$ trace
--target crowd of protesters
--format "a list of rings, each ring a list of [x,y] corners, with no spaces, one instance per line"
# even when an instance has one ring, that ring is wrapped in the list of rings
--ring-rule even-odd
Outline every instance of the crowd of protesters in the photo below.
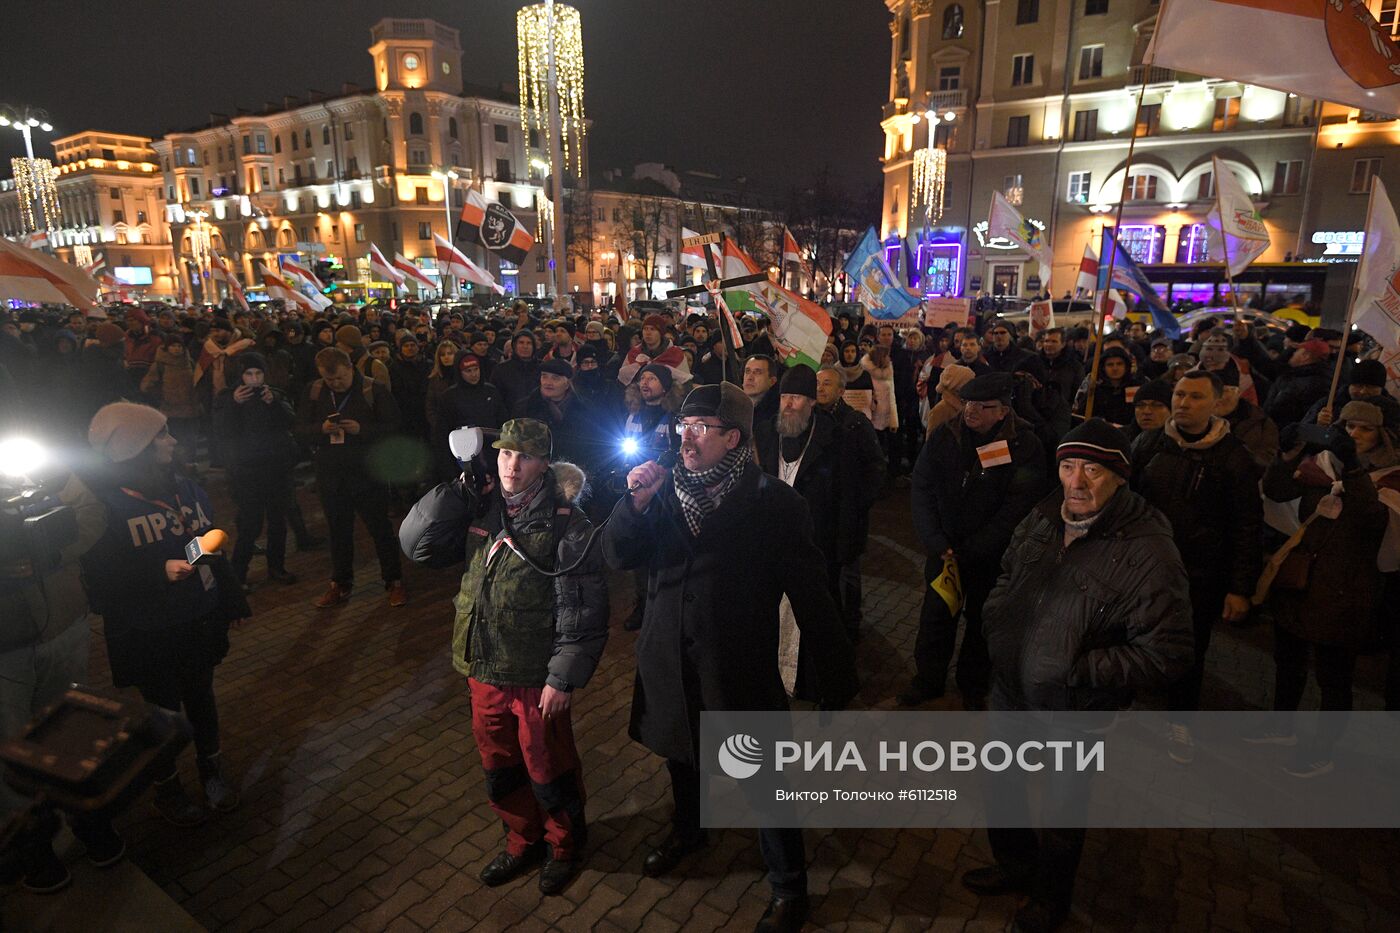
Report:
[[[108,318],[26,310],[0,325],[0,397],[13,421],[42,410],[43,434],[61,449],[90,451],[72,480],[100,518],[83,538],[82,581],[102,628],[115,682],[190,718],[204,800],[184,791],[172,760],[157,786],[157,807],[181,826],[238,803],[221,759],[213,675],[252,587],[295,583],[285,564],[290,531],[300,551],[321,546],[299,496],[298,465],[307,463],[329,547],[326,587],[314,605],[328,611],[354,598],[355,518],[370,532],[389,608],[408,603],[399,553],[436,567],[466,563],[451,650],[472,691],[473,728],[508,845],[481,873],[485,884],[508,882],[542,857],[541,889],[557,894],[576,873],[586,837],[580,760],[568,727],[569,694],[590,679],[608,632],[602,556],[630,582],[611,598],[634,606],[623,627],[639,631],[632,736],[667,759],[676,809],[671,832],[644,860],[647,875],[667,874],[707,841],[699,825],[698,714],[701,709],[785,709],[790,697],[840,709],[856,695],[852,645],[863,637],[861,564],[877,499],[906,495],[926,561],[912,679],[894,699],[911,708],[944,696],[951,667],[964,709],[1104,709],[1145,701],[1173,712],[1163,753],[1189,766],[1212,632],[1223,623],[1273,626],[1275,721],[1249,741],[1294,746],[1289,772],[1301,779],[1329,772],[1338,731],[1300,737],[1292,724],[1311,668],[1326,710],[1349,711],[1358,654],[1390,650],[1385,706],[1399,710],[1400,403],[1387,392],[1387,371],[1336,330],[1206,320],[1176,339],[1125,322],[1096,347],[1087,328],[1050,328],[1035,335],[1000,317],[927,330],[839,316],[817,369],[788,365],[761,317],[742,316],[735,346],[703,308],[634,315],[540,311],[522,302],[493,309],[333,309],[328,312],[114,309]],[[1083,831],[994,833],[995,866],[968,873],[965,883],[980,894],[1029,893],[1020,928],[1051,929],[1068,914]],[[808,909],[801,832],[776,829],[759,834],[775,895],[760,929],[799,929]],[[40,611],[33,636],[67,658],[86,652],[72,632],[86,609],[74,603]],[[219,522],[235,533],[223,573],[183,562],[183,542]],[[51,684],[6,699],[4,726],[17,729]],[[459,460],[451,438],[461,427],[480,427],[487,443],[473,462]],[[220,472],[235,514],[215,517],[201,480]],[[54,891],[65,882],[51,857],[30,872],[31,888]],[[955,606],[932,584],[955,568],[963,597]],[[93,858],[110,861],[118,843],[99,826]],[[599,549],[590,536],[608,518]]]

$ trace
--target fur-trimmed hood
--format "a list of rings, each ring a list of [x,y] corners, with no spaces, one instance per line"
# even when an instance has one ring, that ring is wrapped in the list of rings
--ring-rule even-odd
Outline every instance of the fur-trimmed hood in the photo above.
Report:
[[[551,464],[549,469],[553,476],[559,493],[571,502],[578,503],[581,499],[587,483],[587,476],[580,467],[567,461],[558,461]]]

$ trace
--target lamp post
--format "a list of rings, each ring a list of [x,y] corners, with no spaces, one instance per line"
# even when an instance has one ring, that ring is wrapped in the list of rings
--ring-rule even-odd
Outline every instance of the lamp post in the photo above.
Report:
[[[59,215],[52,165],[48,159],[35,159],[32,136],[34,129],[52,133],[53,127],[45,110],[26,106],[16,107],[0,104],[0,127],[8,127],[19,132],[24,140],[26,156],[23,160],[16,158],[11,161],[17,192],[20,196],[22,221],[33,232],[42,228],[46,230],[56,227]]]
[[[936,128],[944,122],[952,123],[957,115],[950,110],[941,116],[931,108],[922,115],[928,124],[927,144],[926,149],[918,153],[914,161],[912,195],[925,203],[924,220],[925,242],[931,234],[931,225],[941,218],[946,179],[946,151],[936,146]],[[916,263],[921,267],[922,243],[916,253]],[[915,113],[911,122],[917,124],[921,117]],[[923,271],[920,267],[920,278],[922,282]]]
[[[186,210],[186,217],[194,219],[194,230],[191,239],[192,260],[195,272],[194,278],[199,287],[200,296],[206,303],[213,304],[209,300],[209,290],[206,284],[206,268],[209,258],[210,241],[203,222],[209,213],[202,209]]]
[[[450,242],[454,242],[451,212],[451,196],[452,184],[459,176],[455,171],[448,169],[446,170],[435,170],[430,173],[432,177],[441,181],[443,186],[446,229],[446,239]],[[452,281],[453,297],[459,297],[459,289],[454,275]],[[444,290],[443,295],[446,296],[446,283],[442,283]]]

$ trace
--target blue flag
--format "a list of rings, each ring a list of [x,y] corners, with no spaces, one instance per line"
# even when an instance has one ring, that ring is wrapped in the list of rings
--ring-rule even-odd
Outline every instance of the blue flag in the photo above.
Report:
[[[1147,305],[1156,329],[1173,338],[1179,337],[1181,329],[1178,320],[1155,290],[1141,269],[1131,257],[1117,242],[1115,237],[1105,229],[1104,234],[1104,247],[1101,251],[1098,270],[1097,289],[1101,292],[1108,288],[1114,288],[1131,293]],[[1112,283],[1108,281],[1110,258],[1112,258],[1113,274]]]
[[[920,303],[918,299],[903,288],[885,260],[883,249],[872,225],[852,251],[844,267],[848,282],[848,288],[853,299],[865,303],[871,317],[884,320],[898,319]]]

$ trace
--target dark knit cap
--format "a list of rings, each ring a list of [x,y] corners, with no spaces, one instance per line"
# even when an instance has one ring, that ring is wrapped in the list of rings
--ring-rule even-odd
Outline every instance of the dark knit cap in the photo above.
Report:
[[[647,316],[643,320],[643,327],[652,327],[664,333],[669,325],[668,320],[663,316],[659,314],[652,314]]]
[[[1151,380],[1138,388],[1134,400],[1134,404],[1150,401],[1158,402],[1170,407],[1173,391],[1173,387],[1164,380]]]
[[[789,368],[784,374],[780,383],[780,395],[786,395],[790,394],[804,396],[815,400],[817,396],[817,384],[815,371],[808,366],[799,364]]]
[[[1384,364],[1374,359],[1365,359],[1355,364],[1351,373],[1350,384],[1368,386],[1385,387],[1387,379],[1387,372]]]
[[[1120,359],[1131,368],[1132,357],[1126,349],[1117,346],[1110,347],[1102,351],[1100,363],[1101,365],[1111,359]]]
[[[581,361],[585,359],[592,359],[596,360],[598,357],[598,352],[596,348],[588,344],[584,344],[575,349],[575,356],[576,360]]]
[[[980,375],[966,383],[958,392],[960,399],[965,402],[973,401],[982,402],[998,401],[1007,403],[1011,401],[1014,385],[1014,380],[1010,373],[993,372]]]
[[[1285,338],[1296,343],[1301,343],[1308,338],[1310,332],[1310,328],[1303,324],[1295,324],[1288,327],[1285,332]]]
[[[1084,421],[1069,432],[1057,448],[1056,455],[1057,463],[1066,459],[1081,459],[1101,464],[1111,469],[1125,479],[1129,477],[1131,469],[1130,450],[1127,439],[1121,431],[1103,419],[1095,417]]]
[[[689,392],[678,414],[678,418],[697,417],[713,417],[739,430],[745,443],[751,437],[753,424],[753,404],[738,386],[728,382],[698,386]]]
[[[540,366],[539,373],[549,373],[566,377],[572,379],[574,373],[573,367],[569,362],[555,357],[545,361]]]
[[[266,373],[268,369],[267,359],[260,353],[250,351],[239,354],[236,361],[240,371],[255,368],[261,370]]]
[[[669,367],[662,364],[654,364],[656,363],[645,366],[638,375],[649,373],[656,377],[666,392],[671,389],[674,379],[673,374]]]

